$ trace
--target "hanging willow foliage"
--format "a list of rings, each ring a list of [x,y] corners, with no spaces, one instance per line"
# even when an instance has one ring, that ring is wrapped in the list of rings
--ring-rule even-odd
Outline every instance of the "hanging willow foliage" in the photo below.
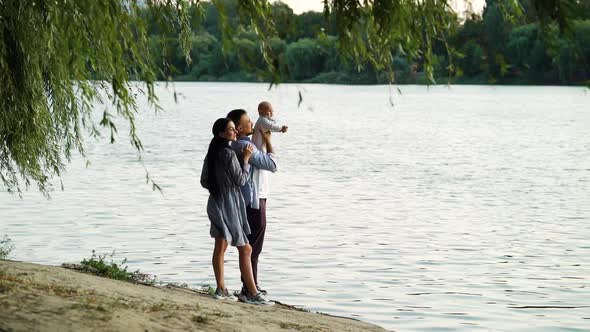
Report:
[[[130,124],[129,137],[132,145],[141,153],[142,145],[136,131],[135,122],[138,112],[135,94],[139,88],[154,108],[158,108],[154,87],[157,74],[167,73],[167,63],[155,63],[148,44],[147,20],[158,22],[162,31],[178,36],[186,61],[190,62],[191,21],[199,19],[201,2],[186,0],[108,0],[94,1],[64,0],[0,0],[0,183],[9,191],[20,191],[36,183],[40,191],[47,195],[51,178],[60,176],[75,150],[85,157],[84,137],[100,135],[99,126],[105,127],[114,142],[116,129],[113,119],[120,116]],[[359,64],[367,60],[377,69],[388,73],[393,83],[392,57],[394,52],[423,63],[425,71],[432,82],[434,59],[432,49],[435,41],[446,43],[446,37],[456,25],[457,18],[450,7],[450,0],[324,0],[325,15],[334,15],[337,21],[340,47],[343,56]],[[270,41],[276,34],[268,0],[238,0],[238,15],[242,26],[247,26],[256,33],[267,68],[266,74],[273,84],[280,82],[281,78],[277,59],[273,55]],[[542,23],[547,25],[555,21],[566,30],[568,26],[568,4],[579,0],[535,0],[534,4]],[[220,13],[220,23],[225,49],[232,47],[232,31],[224,14],[224,0],[211,0]],[[113,106],[104,110],[102,118],[98,123],[93,120],[94,107],[101,104]],[[515,8],[519,8],[518,0],[505,0]],[[456,52],[446,47],[451,60]]]
[[[100,102],[112,104],[116,114],[111,114],[105,109],[100,125],[109,128],[113,142],[116,128],[112,120],[117,115],[127,120],[130,125],[129,136],[132,144],[140,151],[142,146],[136,132],[135,121],[138,109],[132,89],[133,80],[143,81],[149,102],[155,106],[157,101],[154,91],[157,66],[153,63],[149,50],[145,23],[140,15],[140,8],[136,1],[107,0],[97,1],[43,0],[0,1],[0,133],[0,176],[8,191],[21,190],[23,183],[27,187],[33,182],[46,194],[51,176],[60,176],[74,149],[84,156],[84,138],[88,131],[93,137],[98,135],[97,123],[93,121],[93,106]],[[146,4],[158,18],[179,31],[179,38],[187,51],[190,35],[186,6],[184,1],[153,2],[148,0]]]

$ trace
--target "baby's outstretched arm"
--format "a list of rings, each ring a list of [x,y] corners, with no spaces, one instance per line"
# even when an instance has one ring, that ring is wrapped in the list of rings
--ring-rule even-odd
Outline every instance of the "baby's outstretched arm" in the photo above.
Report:
[[[283,129],[285,126],[276,125],[274,121],[266,118],[263,118],[258,124],[261,131],[264,132],[268,131],[273,132],[284,132]]]

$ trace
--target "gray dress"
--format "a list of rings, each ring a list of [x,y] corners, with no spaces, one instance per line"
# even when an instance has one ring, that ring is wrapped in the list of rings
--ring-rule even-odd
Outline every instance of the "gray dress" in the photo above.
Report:
[[[235,153],[229,146],[219,152],[215,170],[219,192],[218,197],[209,196],[207,207],[207,213],[211,223],[210,232],[211,237],[223,237],[233,246],[242,246],[249,243],[247,237],[251,232],[247,219],[246,206],[241,191],[239,187],[245,184],[249,176],[250,165],[246,164],[242,167],[239,162]],[[208,175],[212,170],[208,170],[208,163],[206,157],[202,170],[200,183],[204,188],[208,187],[207,183]]]

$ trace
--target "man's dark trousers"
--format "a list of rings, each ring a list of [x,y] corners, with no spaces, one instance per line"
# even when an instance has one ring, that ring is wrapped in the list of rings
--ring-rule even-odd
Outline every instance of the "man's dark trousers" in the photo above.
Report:
[[[257,272],[258,259],[260,254],[262,251],[266,227],[266,199],[259,199],[259,209],[254,209],[249,206],[246,209],[248,222],[251,230],[251,234],[247,236],[247,237],[252,248],[251,261],[253,274],[255,283],[258,285]]]

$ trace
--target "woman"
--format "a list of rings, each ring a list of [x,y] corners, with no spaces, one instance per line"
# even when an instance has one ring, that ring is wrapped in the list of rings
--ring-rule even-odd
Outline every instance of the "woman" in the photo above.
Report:
[[[266,300],[257,291],[253,276],[251,262],[251,255],[252,249],[248,242],[247,235],[251,232],[248,224],[245,203],[239,187],[244,185],[249,177],[250,166],[248,162],[254,150],[250,144],[243,149],[243,166],[241,166],[235,153],[229,146],[229,141],[235,141],[237,133],[233,122],[225,117],[215,121],[212,131],[213,135],[204,163],[201,176],[201,185],[208,190],[210,194],[207,206],[207,213],[211,222],[210,235],[216,240],[212,260],[217,286],[214,296],[219,299],[236,299],[227,289],[224,283],[224,254],[229,244],[237,247],[239,254],[239,264],[242,278],[245,282],[248,293],[243,302],[254,304],[270,305],[274,303]]]

